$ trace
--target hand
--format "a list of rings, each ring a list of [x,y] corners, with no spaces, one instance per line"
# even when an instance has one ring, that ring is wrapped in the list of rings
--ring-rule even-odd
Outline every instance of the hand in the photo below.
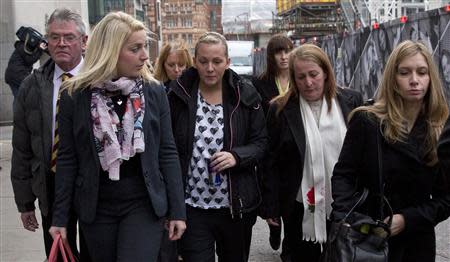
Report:
[[[178,240],[180,239],[186,229],[186,225],[185,221],[179,220],[173,220],[169,221],[169,240],[173,241]]]
[[[49,232],[53,239],[55,239],[57,235],[61,235],[61,238],[63,242],[67,245],[68,245],[67,235],[67,231],[65,227],[61,227],[51,226],[49,230]]]
[[[39,228],[39,224],[38,223],[35,215],[35,211],[28,211],[30,212],[25,212],[21,213],[21,220],[23,224],[23,227],[28,230],[34,232]]]
[[[269,218],[267,219],[266,220],[267,224],[271,226],[278,226],[278,227],[280,226],[279,219],[280,218]]]
[[[405,228],[405,222],[404,218],[402,214],[395,214],[393,217],[391,227],[390,226],[391,236],[399,235],[397,234],[401,233]],[[387,218],[383,221],[386,223],[388,222],[389,218]]]
[[[42,50],[46,50],[47,48],[47,44],[45,42],[41,42],[39,45],[39,48]]]
[[[226,169],[231,168],[235,166],[237,162],[233,155],[229,152],[221,151],[222,152],[217,152],[211,157],[211,161],[210,166],[213,170],[215,172],[221,172]]]

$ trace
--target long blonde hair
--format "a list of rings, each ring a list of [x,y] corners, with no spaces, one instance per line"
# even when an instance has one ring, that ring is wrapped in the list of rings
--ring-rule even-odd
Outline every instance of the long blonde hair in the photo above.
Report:
[[[293,83],[285,94],[275,97],[270,103],[277,103],[277,115],[284,108],[291,97],[298,97],[299,93],[298,89],[295,83],[295,76],[294,63],[298,60],[310,61],[315,63],[323,70],[326,77],[324,85],[324,94],[327,104],[329,112],[331,109],[331,103],[332,99],[336,96],[336,92],[337,88],[333,69],[330,61],[326,53],[320,48],[313,44],[303,44],[292,51],[289,56],[289,68],[290,82]]]
[[[169,80],[167,73],[165,69],[164,64],[171,52],[176,52],[178,57],[183,61],[187,68],[191,67],[193,64],[192,58],[184,42],[180,42],[176,42],[170,43],[165,44],[162,49],[156,62],[154,76],[159,81],[165,82]]]
[[[89,41],[83,66],[79,74],[63,84],[63,88],[67,88],[70,94],[76,90],[86,88],[94,84],[109,80],[117,76],[117,65],[120,53],[123,46],[132,33],[143,30],[148,31],[144,24],[131,16],[123,12],[112,12],[105,16],[95,27]],[[154,81],[148,66],[144,66],[140,71],[141,76],[146,80],[150,81]]]
[[[383,127],[383,135],[388,142],[392,143],[405,140],[408,134],[407,128],[404,124],[406,120],[404,116],[403,117],[405,108],[403,99],[400,95],[399,87],[396,80],[399,65],[404,59],[415,55],[420,54],[424,57],[428,65],[428,69],[430,80],[429,88],[423,100],[422,110],[425,116],[427,123],[427,132],[425,142],[425,151],[428,165],[433,166],[437,161],[437,142],[449,113],[448,108],[437,68],[433,61],[431,54],[425,45],[419,42],[415,42],[408,40],[399,44],[392,52],[387,62],[377,96],[375,105],[361,107],[356,109],[350,114],[350,119],[356,111],[364,111],[372,113],[379,119]]]

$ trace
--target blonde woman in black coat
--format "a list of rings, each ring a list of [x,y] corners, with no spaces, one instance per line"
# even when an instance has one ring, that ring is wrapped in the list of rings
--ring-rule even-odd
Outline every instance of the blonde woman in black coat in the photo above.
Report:
[[[281,216],[285,224],[292,261],[319,261],[321,254],[321,244],[325,243],[327,235],[326,226],[331,210],[331,176],[334,165],[338,159],[339,153],[345,136],[347,115],[355,108],[362,104],[362,98],[360,94],[352,90],[337,87],[329,58],[319,47],[311,44],[305,44],[291,51],[289,59],[289,67],[292,86],[285,95],[277,97],[270,106],[267,118],[267,127],[269,135],[269,148],[263,178],[263,204],[260,210],[261,215],[270,225],[277,225],[276,218]]]
[[[381,142],[382,167],[384,195],[389,201],[394,213],[391,228],[391,237],[389,241],[389,262],[412,261],[435,261],[435,236],[434,227],[449,216],[450,212],[449,188],[443,182],[446,174],[439,172],[439,161],[437,155],[437,142],[448,115],[448,110],[441,83],[430,53],[423,44],[405,40],[395,48],[388,60],[375,104],[357,109],[352,115],[342,151],[333,173],[332,184],[334,202],[332,212],[348,212],[355,202],[355,194],[365,188],[369,189],[369,196],[363,209],[375,219],[385,219],[386,210],[380,210],[380,192],[381,188],[379,179],[377,138]]]

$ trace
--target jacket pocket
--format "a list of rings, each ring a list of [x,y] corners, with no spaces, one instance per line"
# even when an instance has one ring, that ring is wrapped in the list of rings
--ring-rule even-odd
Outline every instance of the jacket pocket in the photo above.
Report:
[[[36,161],[32,163],[31,167],[32,181],[31,179],[33,193],[39,198],[43,197],[45,195],[43,189],[46,182],[45,180],[45,176],[44,174],[40,175],[41,169],[41,163],[38,161]]]
[[[241,203],[241,207],[242,211],[246,213],[254,210],[259,207],[260,203],[262,202],[262,198],[257,175],[257,170],[256,166],[252,166],[239,173],[234,176],[234,179],[239,178],[238,182],[237,180],[239,191],[239,200]]]
[[[31,170],[33,177],[37,177],[35,176],[39,173],[40,167],[40,162],[38,161],[34,161],[36,162],[33,162],[31,166]]]
[[[146,182],[147,190],[149,191],[151,202],[153,206],[155,213],[158,217],[163,217],[167,215],[168,208],[167,193],[165,181],[163,176],[160,171],[155,171],[159,174],[154,174],[146,173],[147,178],[145,178]]]

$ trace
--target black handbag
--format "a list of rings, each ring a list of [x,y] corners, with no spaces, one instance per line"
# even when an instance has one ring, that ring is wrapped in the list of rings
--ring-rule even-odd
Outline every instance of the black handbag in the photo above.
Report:
[[[375,220],[369,216],[354,211],[365,202],[369,193],[368,189],[364,188],[359,199],[349,212],[345,214],[344,218],[338,221],[332,222],[323,256],[321,261],[328,262],[388,262],[388,241],[393,215],[392,209],[384,195],[382,179],[382,175],[381,146],[379,137],[377,135],[379,175],[380,187],[380,206],[381,216],[383,216],[384,203],[386,203],[390,213],[387,224],[380,220]]]

